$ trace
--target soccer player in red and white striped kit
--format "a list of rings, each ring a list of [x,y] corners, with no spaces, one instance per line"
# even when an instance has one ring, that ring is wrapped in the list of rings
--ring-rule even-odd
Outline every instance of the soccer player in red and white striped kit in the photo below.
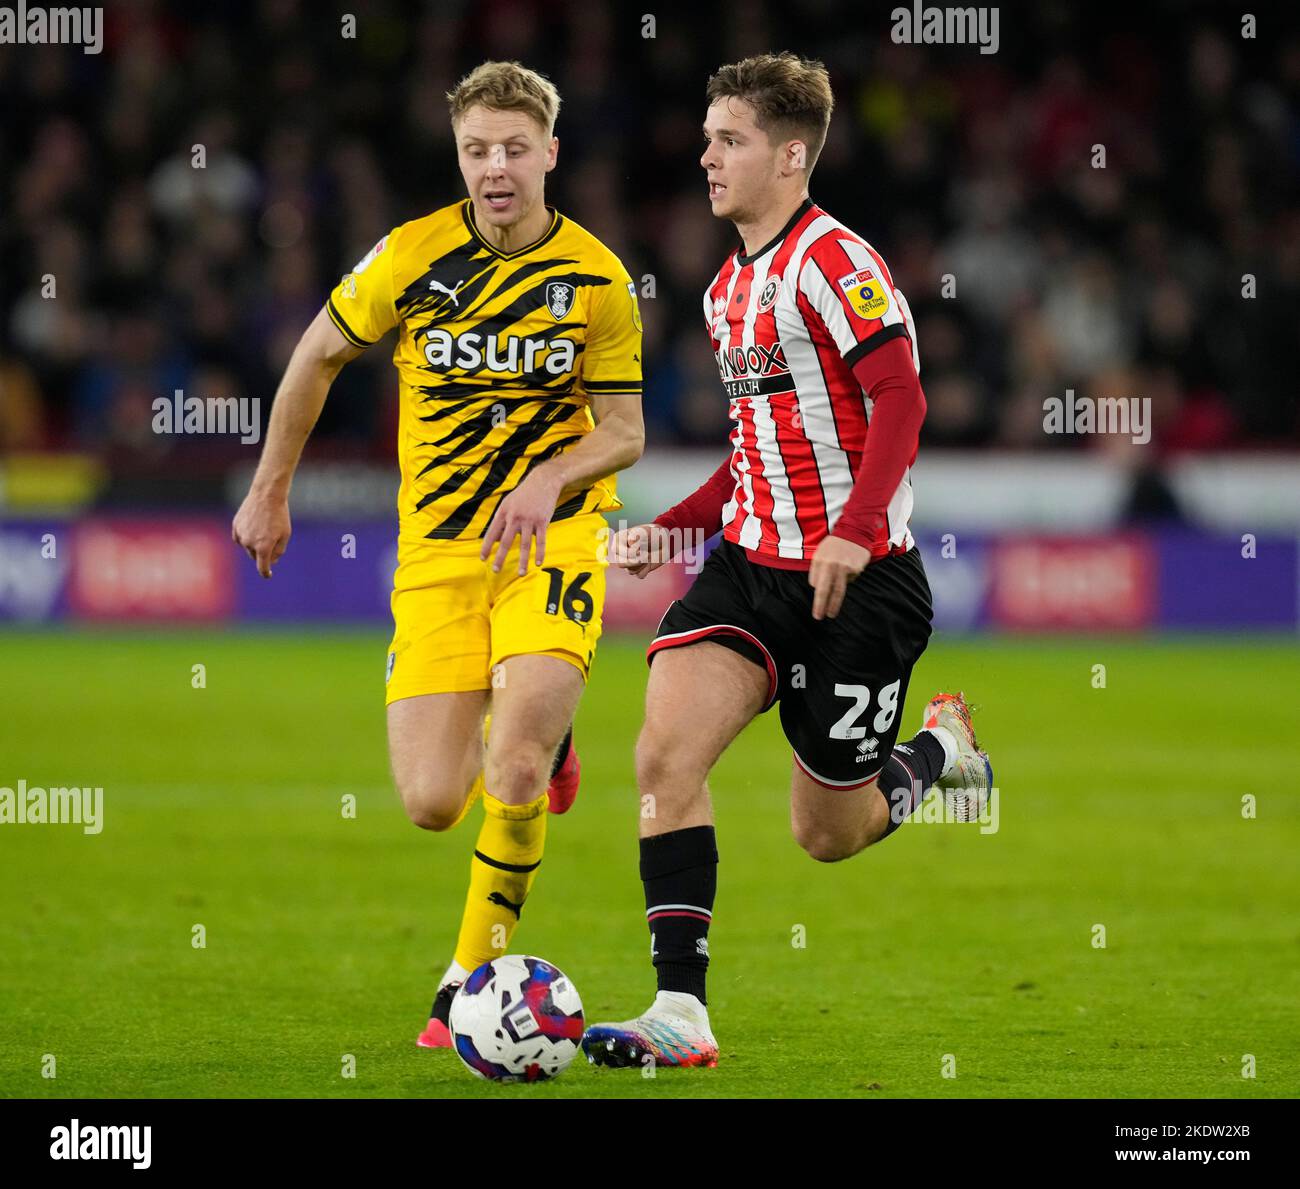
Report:
[[[645,722],[637,744],[637,777],[642,806],[640,863],[658,992],[650,1009],[636,1019],[589,1027],[582,1043],[590,1061],[611,1065],[716,1065],[718,1050],[708,1017],[705,981],[718,858],[706,777],[720,755],[754,717],[779,703],[782,728],[792,748],[791,823],[795,840],[815,860],[847,859],[893,832],[934,784],[958,820],[977,818],[993,783],[988,756],[979,749],[963,696],[939,693],[925,707],[921,732],[895,747],[909,675],[931,635],[931,591],[908,525],[912,504],[910,472],[925,411],[913,319],[882,258],[863,238],[810,201],[808,180],[828,130],[833,100],[825,66],[784,52],[723,66],[709,81],[703,165],[713,215],[733,221],[742,239],[705,293],[704,315],[734,419],[730,454],[702,487],[649,524],[619,531],[611,541],[610,560],[641,577],[670,559],[687,540],[724,532],[687,595],[670,605],[650,646]]]

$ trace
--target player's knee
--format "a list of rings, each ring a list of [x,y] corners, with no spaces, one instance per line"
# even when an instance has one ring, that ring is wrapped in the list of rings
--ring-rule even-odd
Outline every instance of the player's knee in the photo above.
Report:
[[[450,829],[459,819],[459,810],[446,810],[436,806],[407,806],[409,819],[419,828],[435,832],[443,832]]]
[[[485,770],[485,779],[487,787],[494,797],[511,804],[531,801],[541,794],[547,782],[553,757],[545,753],[541,748],[526,744],[516,744],[502,749],[499,753],[489,753]]]
[[[404,803],[409,818],[416,827],[434,832],[442,832],[451,828],[459,820],[460,808],[437,803],[408,802]]]
[[[844,840],[836,838],[817,837],[806,841],[801,844],[806,853],[817,862],[830,863],[842,861],[856,855],[861,848],[855,844],[847,844]]]
[[[814,828],[802,829],[796,828],[794,832],[797,843],[814,860],[823,863],[833,863],[852,857],[863,849],[862,841]]]
[[[644,794],[663,795],[685,795],[702,787],[707,774],[692,757],[686,754],[680,740],[675,742],[647,729],[642,731],[636,746],[635,758],[638,789]]]
[[[397,781],[399,794],[408,817],[412,823],[422,829],[439,832],[450,829],[459,819],[467,791],[444,781],[409,779]]]

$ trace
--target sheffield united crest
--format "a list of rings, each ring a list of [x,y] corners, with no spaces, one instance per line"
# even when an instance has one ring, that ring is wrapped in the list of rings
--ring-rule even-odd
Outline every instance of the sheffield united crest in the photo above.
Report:
[[[547,283],[544,293],[547,308],[554,318],[558,321],[567,315],[574,303],[576,293],[574,285],[564,282],[553,281]]]

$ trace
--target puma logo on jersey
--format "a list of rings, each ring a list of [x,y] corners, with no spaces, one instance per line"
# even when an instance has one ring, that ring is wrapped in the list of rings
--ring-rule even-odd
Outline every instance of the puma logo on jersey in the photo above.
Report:
[[[443,328],[430,328],[426,331],[425,358],[434,370],[445,371],[454,368],[472,372],[483,370],[498,373],[532,374],[540,369],[554,376],[560,376],[572,371],[576,361],[576,347],[573,340],[561,337],[548,340],[530,336],[487,334],[471,331],[454,334]]]
[[[488,902],[507,908],[513,912],[517,919],[520,918],[523,901],[516,903],[511,901],[500,892],[494,890],[487,897]]]
[[[428,285],[430,290],[440,292],[444,294],[451,299],[452,303],[458,308],[458,302],[457,293],[464,283],[463,279],[458,281],[453,289],[449,289],[439,282],[435,280],[431,280]]]

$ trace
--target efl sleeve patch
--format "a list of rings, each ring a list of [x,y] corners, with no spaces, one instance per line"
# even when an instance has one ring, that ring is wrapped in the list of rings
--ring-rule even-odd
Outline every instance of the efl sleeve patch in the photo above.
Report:
[[[364,257],[354,265],[351,271],[354,275],[362,273],[375,259],[379,254],[383,252],[387,242],[388,236],[383,236]]]
[[[631,300],[631,311],[632,321],[636,331],[641,334],[644,331],[639,309],[634,281],[628,280],[627,287]]]
[[[889,289],[885,282],[870,268],[864,268],[839,278],[837,284],[852,310],[864,319],[880,319],[887,313],[890,307]]]
[[[593,289],[581,365],[582,384],[588,395],[640,395],[642,383],[641,353],[642,349],[642,333],[635,286],[622,265],[615,261],[608,282],[599,284]]]
[[[384,251],[393,232],[378,241],[374,246],[332,290],[327,306],[329,316],[352,345],[364,347],[371,345],[397,324],[398,318],[394,304],[392,268],[388,267],[392,259],[392,252],[385,256],[384,262],[377,268],[370,267]]]

